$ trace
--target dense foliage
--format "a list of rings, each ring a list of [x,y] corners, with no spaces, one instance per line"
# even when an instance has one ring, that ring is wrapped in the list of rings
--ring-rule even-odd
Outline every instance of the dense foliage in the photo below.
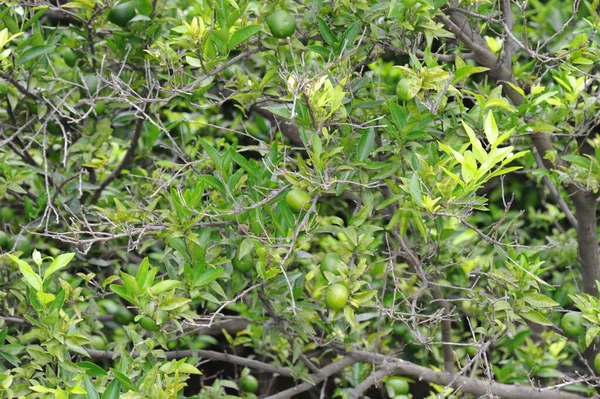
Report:
[[[515,398],[579,398],[594,395],[600,366],[597,335],[600,331],[600,260],[596,211],[600,178],[598,47],[598,1],[336,0],[106,0],[38,1],[2,1],[0,11],[0,396],[8,398],[359,398],[492,397]]]

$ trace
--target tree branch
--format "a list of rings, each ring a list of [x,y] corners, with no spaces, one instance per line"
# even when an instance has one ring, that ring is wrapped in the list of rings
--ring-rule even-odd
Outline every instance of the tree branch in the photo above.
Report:
[[[366,391],[372,386],[382,381],[386,377],[391,374],[395,371],[395,367],[390,364],[386,364],[375,372],[370,375],[352,390],[348,397],[350,399],[359,399],[365,391]]]
[[[279,128],[283,135],[287,137],[293,145],[300,147],[304,147],[304,144],[300,136],[300,133],[298,128],[294,122],[280,117],[272,113],[272,112],[265,108],[257,106],[254,106],[250,109],[266,119],[271,123]]]
[[[11,77],[11,76],[4,72],[0,71],[0,77],[4,79],[10,83],[16,88],[23,94],[28,97],[36,101],[40,98],[28,90],[23,86],[15,79]]]
[[[399,232],[393,231],[392,233],[401,246],[402,250],[406,255],[406,261],[420,277],[423,283],[423,288],[428,289],[436,302],[443,312],[441,320],[442,340],[442,347],[444,358],[444,370],[451,374],[454,372],[454,352],[451,345],[452,339],[452,327],[450,318],[451,312],[450,304],[444,298],[439,286],[435,284],[430,284],[427,277],[422,264],[418,257],[410,247],[405,237],[400,236]]]
[[[294,387],[273,395],[269,396],[263,399],[286,399],[298,394],[309,390],[327,378],[340,372],[345,368],[356,362],[355,358],[345,357],[338,361],[330,364],[324,367],[320,370],[320,374],[311,376],[311,382],[305,382]]]
[[[286,368],[276,366],[256,360],[220,352],[205,350],[184,350],[180,351],[168,351],[164,352],[166,359],[169,360],[192,357],[197,357],[236,364],[242,366],[270,373],[288,377],[292,377],[292,371]],[[95,350],[86,348],[86,350],[91,357],[95,358],[112,359],[116,359],[120,357],[122,353],[111,351]],[[131,356],[135,358],[141,356],[135,351]]]
[[[369,377],[354,389],[358,394],[359,386],[363,393],[367,388],[386,375],[396,374],[444,386],[448,386],[466,393],[479,396],[490,394],[499,396],[505,399],[584,399],[583,396],[556,390],[552,391],[545,388],[535,388],[484,381],[479,379],[453,375],[449,373],[437,371],[406,361],[367,351],[337,349],[346,355],[343,358],[320,369],[319,373],[310,376],[310,382],[304,382],[294,387],[263,399],[286,399],[300,393],[308,391],[327,378],[341,372],[345,368],[357,362],[382,365],[382,370]],[[188,350],[184,351],[171,351],[165,352],[165,356],[168,360],[196,356],[207,359],[227,362],[274,374],[293,378],[292,371],[286,368],[275,366],[259,361],[229,354],[206,350]],[[122,356],[120,352],[85,349],[92,358],[116,359]],[[134,352],[131,357],[139,357],[138,353]]]
[[[477,396],[484,396],[491,395],[507,399],[582,399],[585,397],[574,394],[561,391],[554,391],[538,389],[519,385],[511,385],[494,382],[490,383],[479,379],[453,375],[449,373],[435,371],[412,363],[365,351],[348,351],[346,355],[358,361],[365,363],[372,363],[385,365],[392,368],[392,373],[444,386],[448,386],[466,393]]]
[[[511,37],[506,33],[504,43],[503,45],[504,49],[504,56],[503,65],[507,68],[512,68],[512,57],[514,53],[514,45]],[[513,18],[511,8],[511,0],[502,0],[503,4],[504,19],[507,32],[513,30]]]
[[[102,192],[111,182],[117,178],[125,167],[129,165],[129,164],[133,158],[137,145],[143,129],[143,124],[145,119],[140,117],[137,121],[135,129],[134,134],[131,140],[130,145],[122,161],[109,176],[100,183],[93,196],[91,199],[91,204],[96,204],[98,201]],[[145,113],[149,103],[145,103],[143,112]]]
[[[567,219],[571,226],[578,230],[578,222],[576,218],[571,211],[571,210],[562,197],[558,189],[554,184],[551,179],[546,176],[543,176],[542,180],[545,185],[549,189],[551,196],[555,202],[559,205],[560,209],[564,212]],[[538,168],[544,168],[545,166],[541,157],[538,151],[534,149],[533,154]]]
[[[600,281],[600,255],[598,243],[597,226],[596,195],[590,192],[579,191],[573,196],[578,224],[577,232],[579,257],[582,264],[582,278],[585,293],[594,296],[598,296],[598,290],[596,285],[596,281]]]

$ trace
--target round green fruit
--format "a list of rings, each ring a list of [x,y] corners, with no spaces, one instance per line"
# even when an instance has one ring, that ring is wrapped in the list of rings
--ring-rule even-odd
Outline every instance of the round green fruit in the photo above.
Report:
[[[594,361],[594,368],[597,374],[600,374],[600,353],[596,355]]]
[[[348,301],[349,297],[349,293],[348,289],[345,285],[338,283],[328,286],[325,296],[325,302],[328,307],[333,310],[340,310],[345,306]]]
[[[561,320],[560,325],[565,334],[569,337],[575,337],[583,335],[586,331],[586,328],[583,324],[583,318],[581,312],[569,312],[564,315]]]
[[[417,3],[417,0],[402,0],[402,2],[406,7],[411,8]]]
[[[105,349],[106,343],[102,337],[100,336],[92,336],[91,339],[90,346],[94,349],[98,350],[102,350]]]
[[[145,330],[151,332],[158,331],[159,327],[153,319],[147,316],[144,316],[138,320],[138,324]]]
[[[134,1],[129,1],[118,4],[112,8],[108,16],[108,20],[113,23],[121,27],[126,27],[129,21],[134,18],[136,13]]]
[[[409,399],[411,398],[407,395],[397,395],[396,397],[395,395],[393,399]]]
[[[403,101],[410,101],[415,97],[418,92],[420,88],[417,80],[412,78],[402,78],[398,83],[396,88],[396,92],[399,99]]]
[[[8,240],[9,238],[8,234],[3,231],[0,231],[0,248],[6,248],[8,244]]]
[[[311,198],[309,194],[304,191],[300,189],[293,189],[287,193],[285,199],[286,203],[292,211],[298,213],[304,210],[308,209]]]
[[[10,235],[9,235],[5,232],[0,230],[0,248],[6,249],[7,250],[12,248],[14,244],[14,242],[11,237]]]
[[[237,256],[232,259],[232,264],[234,269],[242,273],[246,273],[251,271],[252,270],[254,266],[253,262],[250,258],[249,256],[246,256],[241,259],[240,260]]]
[[[6,95],[8,92],[8,85],[4,80],[0,80],[0,95]]]
[[[255,376],[249,375],[247,375],[247,376],[241,379],[240,382],[240,387],[242,391],[250,393],[255,393],[257,392],[259,387],[259,383]]]
[[[295,32],[296,28],[296,22],[293,16],[288,11],[282,10],[277,10],[268,16],[266,19],[267,24],[273,36],[277,38],[286,38],[290,36]]]
[[[338,268],[342,262],[342,259],[340,255],[336,253],[327,253],[323,258],[320,265],[322,273],[329,272],[335,275],[340,275],[340,272]]]
[[[14,214],[13,210],[9,207],[5,206],[5,207],[0,208],[0,221],[7,222],[11,222],[14,216]]]
[[[16,248],[16,250],[23,253],[23,254],[27,255],[31,254],[32,250],[32,246],[31,243],[27,237],[20,235],[15,238]]]
[[[391,396],[402,395],[406,395],[409,391],[409,385],[407,381],[398,377],[393,376],[388,379],[385,384],[386,389]]]
[[[72,68],[76,65],[78,58],[77,54],[70,48],[68,47],[64,47],[60,50],[59,50],[62,57],[66,65]]]

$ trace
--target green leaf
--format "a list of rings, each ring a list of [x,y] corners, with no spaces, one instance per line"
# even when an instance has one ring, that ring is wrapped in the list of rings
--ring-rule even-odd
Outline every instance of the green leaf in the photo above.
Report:
[[[261,25],[250,25],[242,28],[234,32],[231,37],[228,44],[229,48],[232,49],[242,43],[247,41],[250,38],[257,33],[262,29]]]
[[[187,207],[185,203],[183,198],[181,197],[179,191],[175,187],[171,187],[170,191],[171,195],[170,199],[173,207],[178,218],[179,222],[183,222],[189,219],[191,215],[191,211]]]
[[[495,147],[495,143],[498,137],[498,130],[495,119],[493,115],[492,111],[488,111],[484,124],[484,131],[487,139],[489,143],[492,147]]]
[[[224,270],[222,267],[217,267],[211,268],[206,269],[195,279],[194,284],[195,287],[199,287],[204,286],[215,280],[220,277]]]
[[[496,312],[500,312],[505,310],[509,310],[513,308],[512,307],[510,303],[508,301],[504,300],[502,300],[494,302],[493,306],[493,310]]]
[[[324,56],[327,57],[331,54],[331,51],[324,47],[317,45],[308,45],[307,48],[308,49],[316,53]]]
[[[44,279],[46,279],[57,271],[67,266],[71,261],[75,255],[75,253],[65,253],[67,254],[62,254],[56,257],[50,265],[46,270],[44,274]]]
[[[20,363],[18,357],[15,356],[9,353],[0,350],[0,357],[4,358],[4,359],[15,367],[19,367]],[[1,346],[0,348],[1,350]]]
[[[37,46],[29,49],[23,52],[17,60],[17,64],[21,65],[27,62],[50,53],[54,52],[57,46],[51,45],[44,45],[42,46]]]
[[[86,375],[88,375],[94,377],[105,376],[109,374],[102,368],[94,363],[86,361],[82,361],[77,363],[77,366],[83,368]]]
[[[11,254],[6,255],[14,262],[18,265],[19,269],[23,275],[28,284],[37,291],[42,291],[42,280],[40,276],[34,272],[30,265]]]
[[[185,59],[187,63],[191,66],[195,68],[199,68],[202,67],[202,63],[200,59],[195,57],[190,56],[186,56]]]
[[[373,150],[375,143],[375,129],[371,128],[363,132],[358,144],[358,156],[360,161],[365,161],[369,157]]]
[[[348,323],[352,326],[356,326],[355,315],[355,313],[352,307],[348,305],[346,305],[343,309],[344,317]]]
[[[187,250],[184,239],[171,237],[167,240],[170,246],[176,250],[189,261],[191,262],[191,259]]]
[[[132,276],[122,271],[120,271],[120,275],[125,287],[129,293],[133,296],[137,296],[139,292],[139,287],[135,278]]]
[[[405,212],[402,208],[398,208],[393,214],[385,228],[385,229],[389,231],[395,227],[398,224],[405,213]]]
[[[203,138],[198,137],[197,139],[198,141],[208,154],[214,163],[218,171],[222,168],[223,162],[221,157],[218,151],[209,143],[202,139]]]
[[[120,395],[120,384],[118,380],[114,379],[106,388],[102,395],[101,399],[119,399]]]
[[[546,316],[545,316],[541,313],[535,310],[531,309],[527,311],[519,313],[520,316],[537,324],[547,326],[551,326],[554,324],[549,320],[548,320]]]
[[[133,383],[132,382],[126,375],[119,371],[113,368],[110,368],[111,373],[114,375],[117,380],[118,380],[125,390],[134,390],[135,388]]]
[[[65,290],[61,288],[51,304],[48,310],[48,314],[50,314],[54,311],[58,311],[62,309],[65,299],[66,294]]]
[[[194,366],[188,363],[183,363],[177,366],[177,372],[181,373],[190,374],[201,375],[202,373]]]
[[[160,304],[159,308],[163,310],[170,311],[181,307],[191,302],[191,300],[186,298],[179,297],[175,297],[175,298],[168,299],[164,301]]]
[[[320,17],[318,17],[318,24],[321,35],[324,41],[328,43],[331,47],[332,46],[338,41],[336,37],[328,26],[326,22]]]
[[[2,16],[1,18],[4,23],[10,32],[10,33],[15,34],[19,34],[21,31],[17,23],[9,16],[11,15],[7,15],[8,11],[10,11],[11,7],[7,7],[0,15]]]
[[[373,193],[365,189],[362,196],[363,200],[363,205],[359,211],[354,215],[352,217],[349,222],[349,225],[353,226],[358,227],[362,226],[365,221],[372,215],[374,203],[373,197]]]
[[[600,332],[600,326],[598,325],[593,325],[587,329],[585,339],[586,348],[590,346],[593,341],[598,335]]]
[[[152,0],[136,0],[136,8],[139,12],[141,14],[146,16],[150,16],[152,14],[153,10],[152,4]]]
[[[570,163],[583,168],[587,170],[590,170],[592,165],[592,161],[588,158],[583,156],[573,155],[565,155],[561,158],[563,159]]]
[[[85,389],[87,393],[87,399],[100,399],[100,398],[93,384],[89,378],[90,377],[84,376],[83,379],[83,384]]]
[[[177,280],[164,280],[151,287],[149,290],[149,293],[156,295],[163,293],[163,292],[171,290],[176,287],[182,284],[181,283],[181,282]]]
[[[44,305],[46,305],[54,301],[55,297],[53,294],[44,292],[40,290],[36,292],[36,295],[40,302]]]
[[[110,289],[122,298],[129,302],[133,304],[137,303],[133,296],[131,296],[129,292],[125,287],[121,285],[111,284]]]
[[[480,140],[477,138],[475,133],[471,127],[467,125],[463,120],[462,123],[463,127],[469,138],[472,147],[473,153],[478,161],[482,164],[488,157],[487,153],[481,144]],[[465,159],[469,158],[465,154]]]
[[[413,200],[418,206],[422,206],[423,202],[422,194],[418,175],[415,173],[413,173],[410,183],[410,194]]]
[[[392,121],[398,130],[402,130],[407,123],[407,116],[405,110],[405,108],[400,106],[396,101],[388,101],[388,106],[389,106],[392,118]]]
[[[559,303],[553,300],[545,295],[537,293],[532,293],[534,294],[529,294],[522,297],[521,299],[530,305],[537,308],[548,308],[552,307],[559,306]]]
[[[32,24],[39,20],[45,13],[48,9],[50,7],[40,7],[38,12],[31,17],[26,20],[21,29],[22,32],[26,32],[30,28]]]
[[[345,50],[348,51],[353,45],[356,38],[360,32],[362,25],[362,21],[356,21],[351,25],[347,28],[342,37],[341,42],[342,46],[345,46]]]
[[[213,295],[207,292],[201,292],[198,296],[208,301],[216,304],[220,304],[220,301]]]
[[[138,287],[142,288],[146,287],[147,281],[148,272],[150,267],[149,259],[147,257],[142,260],[135,277]]]

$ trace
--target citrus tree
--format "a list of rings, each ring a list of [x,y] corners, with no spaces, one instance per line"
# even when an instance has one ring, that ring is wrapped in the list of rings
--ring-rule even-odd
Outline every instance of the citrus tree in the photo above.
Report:
[[[0,9],[0,396],[8,398],[391,398],[501,397],[506,398],[580,398],[594,395],[600,366],[597,335],[600,331],[600,258],[596,209],[600,182],[600,139],[598,134],[598,1],[320,0],[104,0],[1,2]]]

